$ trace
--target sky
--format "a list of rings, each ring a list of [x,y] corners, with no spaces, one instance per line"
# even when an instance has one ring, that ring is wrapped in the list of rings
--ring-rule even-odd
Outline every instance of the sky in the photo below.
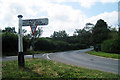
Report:
[[[4,29],[9,26],[11,27],[15,27],[15,28],[18,33],[18,15],[23,15],[23,18],[21,19],[33,19],[44,18],[48,18],[49,20],[49,24],[46,26],[37,26],[37,28],[38,30],[38,27],[42,27],[43,31],[42,37],[50,37],[53,33],[55,31],[65,30],[71,37],[76,29],[81,29],[85,27],[85,24],[90,22],[91,23],[96,24],[97,20],[102,19],[106,22],[107,22],[108,26],[112,26],[114,27],[118,25],[118,0],[0,0],[0,29]],[[21,28],[28,30],[27,31],[27,33],[30,33],[31,31],[30,26],[25,26]]]

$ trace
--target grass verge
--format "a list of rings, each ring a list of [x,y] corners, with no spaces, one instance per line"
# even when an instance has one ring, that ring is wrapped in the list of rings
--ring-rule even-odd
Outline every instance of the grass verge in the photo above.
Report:
[[[3,71],[2,75],[3,79],[9,79],[7,80],[12,79],[10,80],[18,79],[22,80],[23,79],[34,80],[38,79],[38,80],[42,78],[53,78],[51,79],[56,78],[92,78],[93,80],[99,78],[104,78],[110,80],[114,78],[119,79],[120,79],[120,76],[117,75],[112,73],[104,72],[101,71],[88,69],[74,66],[61,63],[43,59],[26,59],[25,64],[26,65],[25,68],[18,68],[18,65],[17,61],[15,61],[3,62],[2,67],[3,68],[2,73]]]
[[[120,54],[108,53],[102,52],[98,51],[100,52],[93,51],[89,51],[86,53],[93,55],[100,56],[108,58],[120,59]]]

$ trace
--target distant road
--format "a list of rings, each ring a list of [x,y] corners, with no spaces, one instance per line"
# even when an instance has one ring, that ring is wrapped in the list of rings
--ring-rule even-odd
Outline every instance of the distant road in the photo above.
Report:
[[[99,70],[107,72],[115,73],[118,74],[118,66],[119,66],[120,69],[120,65],[118,65],[118,64],[118,60],[103,58],[91,55],[90,55],[84,52],[86,52],[91,50],[94,48],[88,48],[90,49],[79,50],[71,51],[61,52],[53,54],[51,54],[50,53],[49,58],[55,61],[57,61],[65,63],[74,65],[83,67],[93,69]]]
[[[118,60],[111,59],[99,57],[91,55],[90,55],[84,52],[86,52],[91,50],[94,48],[90,48],[88,49],[78,50],[70,51],[60,52],[45,54],[35,54],[35,58],[42,58],[50,60],[57,61],[68,64],[73,64],[71,65],[79,66],[87,68],[99,70],[107,72],[109,72],[113,73],[118,74],[118,66],[120,67],[120,65],[118,65],[118,61]],[[2,59],[3,63],[5,61],[17,60],[17,56],[11,56],[9,57],[3,57]],[[32,55],[25,55],[25,59],[28,58],[32,58]]]

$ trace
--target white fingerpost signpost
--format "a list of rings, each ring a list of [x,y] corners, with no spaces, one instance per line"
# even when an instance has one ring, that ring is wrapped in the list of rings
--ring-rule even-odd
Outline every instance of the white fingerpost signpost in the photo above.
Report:
[[[32,31],[33,36],[35,32],[38,25],[48,25],[48,18],[34,19],[30,19],[22,20],[23,15],[22,17],[22,15],[18,15],[19,20],[19,24],[18,27],[19,25],[18,30],[18,66],[20,67],[24,67],[25,63],[24,64],[24,59],[23,46],[22,32],[22,26],[30,26]]]

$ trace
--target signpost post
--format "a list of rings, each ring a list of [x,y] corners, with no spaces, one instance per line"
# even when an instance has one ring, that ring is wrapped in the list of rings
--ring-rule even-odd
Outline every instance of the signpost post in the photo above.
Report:
[[[26,20],[22,20],[22,17],[23,17],[22,15],[18,15],[18,18],[19,18],[19,27],[18,27],[18,65],[19,67],[24,67],[25,63],[24,63],[24,53],[23,52],[22,26],[31,26],[31,29],[32,29],[32,33],[35,33],[35,31],[38,25],[48,25],[48,18],[41,18],[41,19],[26,19]],[[35,27],[35,28],[34,28]],[[34,30],[33,29],[34,29]],[[34,37],[34,36],[33,37]]]
[[[22,33],[22,18],[23,16],[22,15],[18,15],[19,21],[18,34],[18,66],[20,67],[24,67],[24,59],[23,46]]]

